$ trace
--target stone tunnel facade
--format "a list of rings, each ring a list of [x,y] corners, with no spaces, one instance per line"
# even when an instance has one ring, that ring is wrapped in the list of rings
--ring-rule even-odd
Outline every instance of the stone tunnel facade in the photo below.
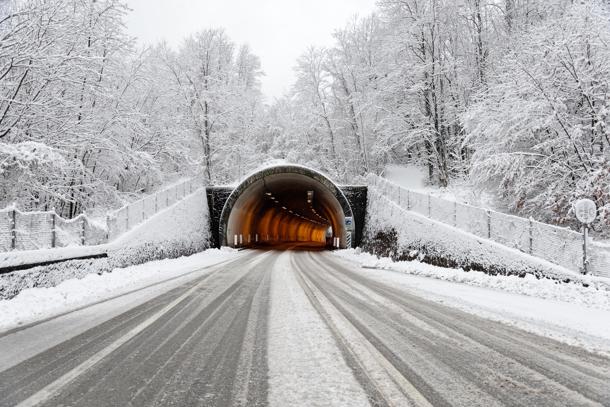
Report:
[[[318,242],[330,233],[337,236],[338,247],[357,247],[361,242],[364,228],[367,200],[367,187],[354,185],[337,185],[324,175],[310,168],[293,165],[283,165],[264,169],[251,175],[236,187],[222,186],[207,186],[207,197],[209,208],[211,245],[215,247],[227,246],[240,246],[275,238],[280,239],[274,234],[285,235],[283,239],[294,240],[304,240],[303,236]],[[270,239],[269,230],[274,230]],[[241,234],[242,229],[247,237]]]

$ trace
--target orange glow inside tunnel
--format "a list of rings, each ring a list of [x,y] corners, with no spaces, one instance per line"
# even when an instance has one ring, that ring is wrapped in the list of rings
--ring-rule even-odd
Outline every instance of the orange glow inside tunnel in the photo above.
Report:
[[[230,213],[226,229],[226,243],[232,247],[255,246],[283,246],[286,242],[303,243],[321,247],[332,246],[334,237],[340,240],[345,236],[345,217],[342,207],[332,192],[320,182],[301,174],[275,174],[258,181],[246,188],[236,201]]]

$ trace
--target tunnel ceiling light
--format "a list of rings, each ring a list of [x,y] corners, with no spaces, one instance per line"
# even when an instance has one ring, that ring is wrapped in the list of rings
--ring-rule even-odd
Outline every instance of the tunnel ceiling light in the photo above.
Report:
[[[284,206],[283,207],[282,205],[282,209],[285,210],[288,208]]]
[[[270,192],[269,192],[264,193],[268,196],[271,196],[274,195]]]

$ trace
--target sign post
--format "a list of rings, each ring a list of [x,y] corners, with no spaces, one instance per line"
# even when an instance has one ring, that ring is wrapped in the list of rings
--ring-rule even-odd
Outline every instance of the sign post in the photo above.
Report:
[[[345,217],[345,225],[348,230],[352,230],[353,228],[353,217]]]
[[[353,217],[345,217],[346,237],[346,248],[351,248],[352,246],[352,233],[354,230],[354,222]]]
[[[595,204],[592,200],[588,199],[580,199],[574,203],[574,208],[577,219],[582,223],[583,227],[583,273],[587,275],[587,269],[588,263],[587,252],[588,230],[590,224],[596,219],[597,215],[597,208]]]

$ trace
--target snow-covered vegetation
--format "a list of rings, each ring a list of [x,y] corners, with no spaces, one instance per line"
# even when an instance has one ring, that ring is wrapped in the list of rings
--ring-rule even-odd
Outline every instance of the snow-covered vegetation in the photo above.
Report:
[[[368,172],[380,172],[389,163],[417,165],[425,169],[429,184],[443,187],[467,179],[477,191],[490,193],[506,211],[566,225],[576,225],[570,205],[575,198],[586,197],[596,200],[601,215],[594,227],[602,234],[610,229],[610,153],[608,99],[610,56],[609,6],[603,1],[535,0],[380,0],[375,14],[354,19],[335,33],[335,45],[328,48],[309,47],[295,64],[297,81],[286,95],[265,106],[260,90],[261,63],[248,47],[235,44],[222,29],[202,29],[174,49],[163,43],[141,50],[126,33],[124,23],[128,9],[122,0],[14,0],[1,3],[0,8],[0,207],[16,202],[24,210],[53,208],[66,218],[115,206],[182,176],[200,172],[208,183],[231,183],[265,161],[278,158],[319,168],[338,181],[353,183]]]
[[[85,210],[90,213],[100,207],[118,206],[127,200],[177,178],[203,170],[208,179],[214,172],[214,179],[234,179],[234,167],[222,165],[244,146],[248,146],[249,127],[260,105],[257,78],[260,73],[258,59],[245,47],[236,47],[222,30],[205,30],[186,40],[179,50],[170,49],[163,44],[147,49],[137,49],[132,38],[126,35],[124,19],[128,9],[122,0],[85,1],[63,0],[14,0],[0,3],[0,161],[0,208],[16,201],[20,209],[54,209],[63,217],[73,217]]]
[[[576,198],[585,196],[597,201],[601,216],[596,228],[608,227],[610,188],[607,95],[610,60],[608,9],[602,2],[538,1],[407,1],[381,0],[376,15],[354,21],[336,33],[337,45],[329,50],[310,49],[298,64],[299,80],[287,105],[277,116],[284,117],[284,133],[307,134],[300,151],[314,150],[313,155],[328,172],[344,179],[370,171],[379,172],[387,162],[417,164],[427,169],[429,183],[443,187],[466,176],[479,191],[490,191],[500,200],[504,210],[562,224],[574,224],[569,204]]]

